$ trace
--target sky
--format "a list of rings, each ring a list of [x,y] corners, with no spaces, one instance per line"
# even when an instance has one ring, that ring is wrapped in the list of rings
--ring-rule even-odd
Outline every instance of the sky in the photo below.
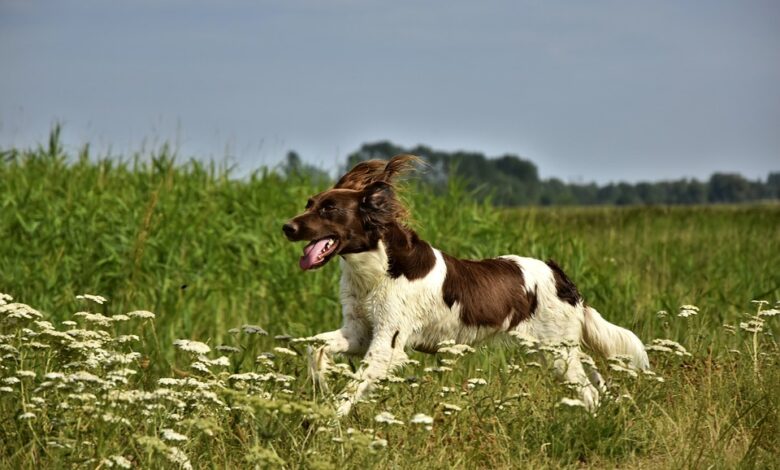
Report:
[[[62,123],[65,147],[73,152],[87,141],[96,152],[123,156],[171,143],[183,158],[228,159],[244,170],[276,165],[290,149],[309,162],[334,172],[361,143],[388,140],[407,147],[422,143],[436,149],[480,151],[489,156],[515,154],[537,163],[542,177],[577,182],[641,181],[694,177],[705,180],[714,172],[738,172],[754,180],[780,169],[780,1],[706,1],[459,1],[288,0],[280,1],[137,0],[132,2],[96,0],[0,0],[0,148],[32,146],[45,141],[54,122]]]

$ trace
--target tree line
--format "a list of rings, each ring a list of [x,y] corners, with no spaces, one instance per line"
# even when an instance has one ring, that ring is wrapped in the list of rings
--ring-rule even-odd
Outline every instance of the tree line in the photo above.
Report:
[[[409,153],[419,156],[428,164],[420,177],[425,183],[442,190],[453,175],[466,183],[467,188],[479,198],[490,198],[495,204],[510,206],[520,205],[677,204],[733,203],[780,199],[780,172],[771,172],[765,180],[749,180],[740,174],[730,173],[713,173],[707,182],[694,179],[681,179],[668,181],[629,183],[611,183],[604,185],[593,183],[567,183],[557,178],[541,179],[536,165],[531,161],[509,154],[494,158],[488,158],[482,153],[465,151],[447,152],[435,150],[423,145],[405,149],[386,140],[363,145],[349,156],[343,169],[350,168],[360,161],[371,159],[387,159],[399,153]],[[298,155],[292,152],[288,156],[285,171],[304,171],[318,178],[327,178],[327,173],[302,163]]]

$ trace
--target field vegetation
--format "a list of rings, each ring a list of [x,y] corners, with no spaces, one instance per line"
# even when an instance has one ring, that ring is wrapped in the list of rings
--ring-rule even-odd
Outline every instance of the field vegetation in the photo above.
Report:
[[[304,274],[297,266],[302,246],[285,241],[280,225],[302,209],[308,196],[327,184],[264,170],[236,179],[221,165],[175,161],[168,149],[123,161],[93,158],[86,150],[68,157],[55,137],[46,148],[5,152],[0,165],[0,427],[0,468],[284,467],[289,468],[544,468],[548,467],[647,468],[771,468],[780,463],[780,352],[776,337],[780,328],[780,208],[776,205],[666,207],[588,207],[499,209],[476,199],[457,181],[436,194],[412,182],[405,194],[420,236],[450,254],[471,259],[511,253],[559,261],[588,301],[610,320],[634,330],[649,347],[653,374],[638,374],[616,362],[596,361],[609,382],[610,394],[594,416],[570,399],[575,394],[554,380],[533,345],[489,344],[468,352],[455,348],[436,356],[412,353],[414,360],[341,421],[334,418],[332,396],[313,387],[307,372],[305,336],[339,327],[338,263]],[[343,385],[357,364],[343,359],[332,380],[332,391]]]

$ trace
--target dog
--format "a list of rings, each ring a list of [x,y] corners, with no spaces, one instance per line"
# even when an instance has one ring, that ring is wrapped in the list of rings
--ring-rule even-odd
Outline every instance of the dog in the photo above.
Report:
[[[555,262],[510,255],[478,261],[458,259],[434,248],[406,225],[407,210],[396,195],[397,178],[414,168],[421,159],[404,153],[387,161],[371,160],[359,163],[340,178],[333,188],[313,196],[308,200],[304,212],[283,224],[283,232],[290,241],[308,241],[299,262],[302,270],[319,269],[338,255],[342,271],[340,286],[343,322],[341,328],[313,336],[322,344],[309,354],[316,383],[323,384],[334,354],[362,356],[363,360],[353,379],[339,396],[338,416],[347,415],[355,404],[369,392],[372,386],[408,360],[406,348],[434,354],[442,342],[453,340],[457,343],[472,344],[500,334],[544,345],[566,345],[553,362],[553,368],[560,379],[575,386],[583,403],[592,410],[597,407],[604,382],[593,366],[586,374],[581,345],[606,357],[622,355],[637,369],[649,369],[649,362],[643,343],[633,332],[608,322],[593,308],[585,304],[575,285]]]

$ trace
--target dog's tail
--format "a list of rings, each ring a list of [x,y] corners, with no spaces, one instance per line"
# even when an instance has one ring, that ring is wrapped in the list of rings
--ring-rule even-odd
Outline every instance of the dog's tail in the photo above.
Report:
[[[604,319],[596,310],[591,307],[585,306],[582,327],[583,332],[582,341],[587,347],[607,358],[618,355],[627,356],[634,367],[643,370],[649,369],[649,360],[642,341],[631,331],[613,324]]]

